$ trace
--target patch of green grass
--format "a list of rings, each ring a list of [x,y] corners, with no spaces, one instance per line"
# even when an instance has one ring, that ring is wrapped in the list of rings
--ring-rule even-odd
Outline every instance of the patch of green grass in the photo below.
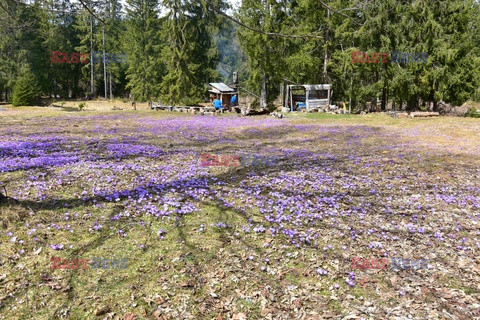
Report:
[[[335,300],[331,299],[328,303],[328,307],[334,312],[338,314],[343,314],[343,308],[340,301],[339,300]]]
[[[358,115],[340,114],[320,113],[306,113],[305,112],[304,117],[308,119],[328,120],[345,119],[354,120],[359,117]]]
[[[455,282],[450,284],[449,287],[453,289],[457,289],[463,291],[465,294],[470,295],[475,295],[479,293],[480,293],[480,290],[477,289],[473,287],[463,285]]]

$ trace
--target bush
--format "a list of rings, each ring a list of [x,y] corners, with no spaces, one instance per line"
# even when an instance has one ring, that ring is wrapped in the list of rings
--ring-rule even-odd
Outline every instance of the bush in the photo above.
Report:
[[[81,112],[86,106],[86,104],[82,102],[82,103],[79,104],[78,107]]]
[[[269,103],[266,108],[268,108],[266,109],[270,112],[276,111],[277,109],[277,105],[276,107],[273,103]]]
[[[476,107],[471,107],[467,113],[464,115],[467,117],[480,118],[480,111],[478,111]]]
[[[31,71],[27,69],[20,74],[13,89],[13,95],[12,104],[15,106],[28,106],[35,105],[39,98],[41,92],[39,87],[38,82],[35,76]]]

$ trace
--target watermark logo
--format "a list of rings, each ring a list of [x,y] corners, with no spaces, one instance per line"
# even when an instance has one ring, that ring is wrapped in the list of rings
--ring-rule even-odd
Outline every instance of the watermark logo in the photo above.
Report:
[[[385,270],[389,264],[390,259],[384,258],[379,259],[377,258],[373,258],[369,259],[358,257],[352,257],[352,269],[376,269]],[[410,269],[414,270],[421,269],[428,269],[428,259],[421,259],[417,260],[413,259],[406,259],[395,257],[391,258],[392,262],[391,268],[394,270],[406,270]]]
[[[57,51],[52,51],[51,54],[51,63],[88,63],[89,54],[87,53],[82,53],[74,52],[70,54],[65,52]]]
[[[356,51],[352,51],[351,53],[352,57],[352,63],[378,63],[379,61],[382,63],[388,63],[389,53],[380,53],[376,52],[369,54],[365,52]]]
[[[384,258],[380,259],[375,258],[369,259],[364,259],[360,257],[353,257],[352,260],[352,268],[353,270],[358,269],[380,269],[382,270],[387,269],[387,266],[389,262],[389,259]]]
[[[96,258],[92,258],[92,263],[91,265],[93,269],[124,269],[128,268],[128,259],[110,259],[100,258],[94,257]]]
[[[93,63],[103,63],[103,58],[105,58],[105,63],[108,64],[117,62],[122,63],[127,63],[128,61],[128,54],[126,53],[105,53],[105,55],[101,52],[97,52],[93,51],[92,60]]]
[[[60,257],[52,257],[51,260],[51,269],[79,269],[79,268],[83,269],[87,269],[88,263],[89,265],[89,260],[87,259],[63,259]]]
[[[418,260],[412,259],[392,258],[392,269],[397,270],[406,270],[410,269],[414,270],[419,269],[428,269],[428,259],[420,259]]]
[[[385,52],[381,53],[378,52],[370,53],[358,51],[351,51],[352,63],[378,63],[379,61],[382,63],[387,63],[390,56],[390,54]],[[396,51],[391,52],[392,63],[411,63],[415,62],[426,63],[428,62],[428,53],[407,53]]]
[[[233,155],[221,155],[205,154],[201,154],[201,166],[230,166],[234,167],[243,166],[263,167],[268,166],[273,166],[277,164],[278,158],[270,156],[261,156],[243,155],[239,156]]]
[[[406,53],[400,52],[394,51],[396,52],[392,52],[392,63],[411,63],[415,62],[426,63],[428,62],[428,53],[422,52],[424,53]]]
[[[76,52],[70,53],[58,51],[51,51],[51,63],[87,63],[90,57],[90,53],[82,53]],[[128,63],[128,53],[105,53],[93,51],[91,62],[95,64],[96,63],[103,63],[104,59],[106,64],[108,64],[117,62],[122,63]]]
[[[78,269],[87,269],[89,264],[94,269],[124,269],[128,268],[128,259],[108,259],[97,257],[92,258],[90,264],[90,259],[80,259],[76,258],[72,259],[64,259],[60,257],[51,257],[51,269],[67,269],[71,270]]]

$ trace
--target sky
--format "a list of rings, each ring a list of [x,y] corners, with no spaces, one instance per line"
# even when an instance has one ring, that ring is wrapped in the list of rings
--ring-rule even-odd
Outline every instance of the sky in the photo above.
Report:
[[[233,6],[237,6],[239,5],[241,0],[228,0],[228,2],[230,2]]]
[[[227,2],[228,2],[234,6],[235,7],[239,5],[240,5],[241,0],[227,0]],[[125,0],[121,0],[122,4],[125,4],[126,1]]]

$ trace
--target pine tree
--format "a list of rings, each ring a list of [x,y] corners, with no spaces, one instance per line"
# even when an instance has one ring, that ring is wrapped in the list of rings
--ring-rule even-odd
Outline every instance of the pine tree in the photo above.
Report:
[[[162,53],[162,57],[167,71],[161,85],[161,98],[165,103],[174,104],[194,104],[205,99],[207,91],[206,84],[217,79],[219,75],[216,69],[218,61],[218,53],[212,35],[216,33],[217,20],[202,2],[191,0],[164,0],[163,4],[169,11],[163,24],[162,33],[165,43]],[[221,9],[221,1],[215,5]]]
[[[119,54],[124,52],[126,48],[123,47],[122,42],[119,41],[120,37],[125,33],[125,23],[121,20],[120,11],[122,7],[119,0],[106,0],[100,9],[104,18],[105,24],[104,28],[105,32],[105,50],[109,53]],[[122,56],[122,61],[106,64],[107,74],[107,92],[110,92],[111,97],[125,93],[127,83],[125,78],[128,65],[128,56]]]
[[[17,4],[12,1],[5,1],[4,6],[5,10],[0,10],[0,89],[3,93],[5,100],[11,100],[11,94],[14,84],[16,69],[16,49],[17,45],[15,40],[16,34],[19,30],[18,19],[16,18],[15,9]]]
[[[152,100],[158,96],[159,88],[163,73],[163,68],[158,55],[161,49],[161,40],[159,36],[160,24],[157,14],[159,4],[157,0],[127,0],[127,29],[124,36],[125,44],[125,49],[128,54],[128,66],[127,75],[128,83],[127,87],[130,89],[134,99],[138,101]]]
[[[13,89],[13,97],[12,102],[14,106],[31,106],[38,102],[40,96],[41,90],[39,86],[38,81],[34,73],[29,68],[25,68],[21,73],[17,79],[15,85]]]
[[[286,72],[287,68],[286,61],[292,53],[289,49],[292,43],[291,39],[264,34],[267,33],[289,33],[293,30],[297,31],[295,27],[295,23],[289,15],[290,10],[289,1],[282,0],[280,1],[268,0],[244,0],[239,10],[239,18],[244,24],[262,31],[262,33],[243,28],[240,29],[239,36],[240,42],[245,53],[247,55],[250,75],[248,85],[252,91],[257,91],[256,88],[261,88],[260,93],[260,106],[264,107],[278,97],[280,90],[280,84],[287,75]]]

